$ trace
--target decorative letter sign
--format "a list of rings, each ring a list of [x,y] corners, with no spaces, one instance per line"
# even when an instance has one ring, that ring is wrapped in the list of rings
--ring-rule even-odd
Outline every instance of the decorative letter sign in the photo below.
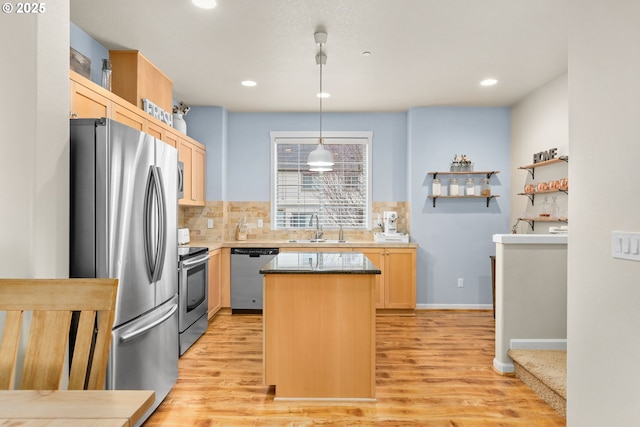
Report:
[[[166,112],[149,100],[143,97],[143,102],[144,110],[149,114],[155,118],[173,127],[173,117],[171,113]]]
[[[544,161],[555,159],[557,155],[557,148],[550,148],[549,150],[533,154],[533,163],[535,164]]]

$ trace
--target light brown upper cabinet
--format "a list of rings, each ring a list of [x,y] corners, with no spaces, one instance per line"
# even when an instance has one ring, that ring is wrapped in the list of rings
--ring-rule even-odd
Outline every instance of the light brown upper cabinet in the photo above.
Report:
[[[181,137],[178,141],[179,160],[184,163],[184,197],[178,201],[180,205],[195,206],[205,206],[205,151],[201,145]]]

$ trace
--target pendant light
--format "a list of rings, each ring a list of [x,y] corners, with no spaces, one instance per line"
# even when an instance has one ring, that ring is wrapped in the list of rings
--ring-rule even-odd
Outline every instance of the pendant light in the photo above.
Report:
[[[320,172],[331,171],[334,164],[332,153],[325,148],[322,133],[322,125],[323,113],[322,104],[324,95],[323,90],[323,67],[326,63],[327,58],[322,49],[327,39],[327,32],[316,32],[314,35],[316,43],[320,46],[319,54],[316,57],[316,62],[320,69],[320,91],[318,95],[319,97],[320,114],[319,139],[317,147],[308,155],[307,164],[310,166],[309,171],[316,171]]]

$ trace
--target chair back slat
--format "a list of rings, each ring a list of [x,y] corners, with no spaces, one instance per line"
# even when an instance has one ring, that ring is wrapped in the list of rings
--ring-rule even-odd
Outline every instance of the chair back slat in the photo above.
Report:
[[[90,363],[89,359],[91,354],[91,348],[93,335],[92,333],[95,322],[95,312],[86,312],[81,313],[80,318],[78,322],[77,335],[74,348],[68,388],[71,390],[82,390],[85,386],[86,370]]]
[[[0,342],[0,390],[12,389],[15,376],[15,372],[20,334],[22,323],[22,311],[7,311],[6,315],[2,338]]]
[[[0,279],[0,311],[7,311],[0,349],[0,389],[12,389],[16,370],[16,357],[24,311],[31,311],[32,315],[19,388],[24,389],[49,390],[58,389],[62,387],[69,345],[70,332],[74,312],[79,312],[76,334],[71,337],[74,343],[68,381],[68,389],[100,389],[104,388],[115,308],[118,279]]]
[[[29,390],[55,390],[60,388],[65,364],[65,357],[68,347],[68,339],[72,313],[68,311],[34,311],[32,317],[21,380],[20,389]],[[39,343],[34,346],[30,343]]]

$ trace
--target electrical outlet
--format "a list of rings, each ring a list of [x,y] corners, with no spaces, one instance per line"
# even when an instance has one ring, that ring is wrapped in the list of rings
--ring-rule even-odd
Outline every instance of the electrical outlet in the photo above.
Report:
[[[464,287],[463,278],[458,278],[457,286],[460,288]]]
[[[263,228],[263,219],[257,219],[257,228]]]
[[[214,223],[213,219],[208,219],[207,223],[207,227],[210,229],[212,229],[214,225]]]

